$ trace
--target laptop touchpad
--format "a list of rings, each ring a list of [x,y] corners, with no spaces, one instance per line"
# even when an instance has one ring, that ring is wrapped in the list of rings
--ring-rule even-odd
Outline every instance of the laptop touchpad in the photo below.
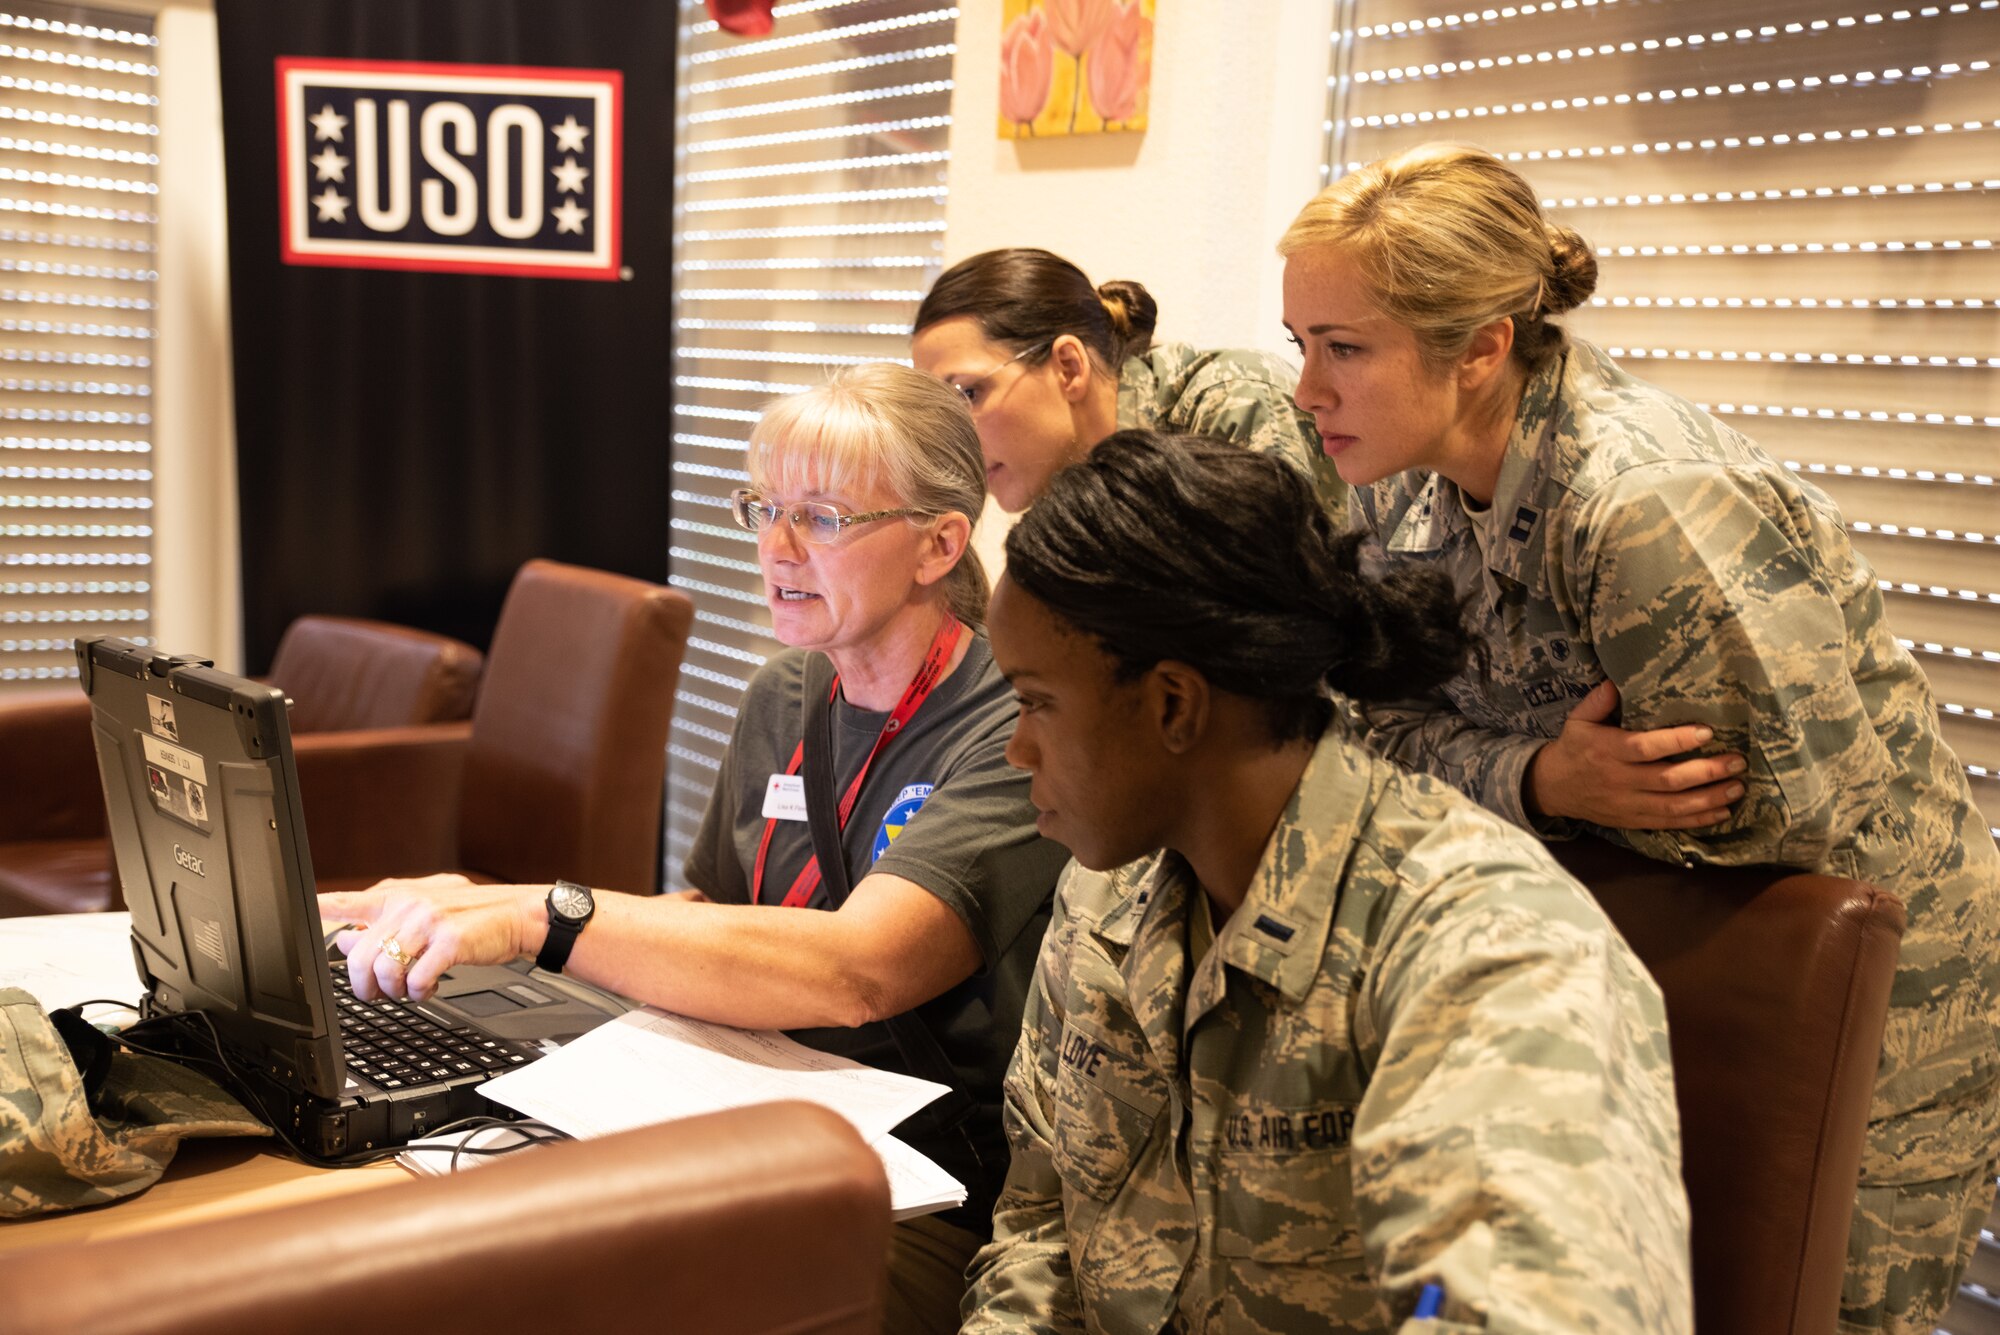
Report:
[[[507,1014],[522,1009],[522,1003],[502,993],[488,990],[456,995],[449,999],[450,1008],[472,1017],[483,1018]]]

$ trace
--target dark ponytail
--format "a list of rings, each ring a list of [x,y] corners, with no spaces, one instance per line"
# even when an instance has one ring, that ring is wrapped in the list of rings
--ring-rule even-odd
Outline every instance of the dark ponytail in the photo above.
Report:
[[[1103,369],[1115,376],[1125,359],[1149,349],[1157,322],[1158,304],[1140,283],[1120,280],[1094,287],[1076,265],[1044,249],[1016,248],[982,252],[951,267],[941,275],[923,299],[913,323],[913,334],[950,317],[970,316],[988,340],[1027,355],[1022,360],[1038,365],[1055,339],[1067,333],[1080,339]]]
[[[1382,580],[1364,577],[1358,566],[1359,534],[1337,535],[1311,483],[1287,463],[1211,439],[1126,429],[1107,438],[1080,462],[1061,471],[1006,539],[1007,576],[1067,623],[1096,640],[1128,681],[1164,659],[1188,663],[1219,689],[1265,702],[1275,742],[1316,738],[1332,718],[1327,686],[1363,701],[1422,696],[1455,674],[1467,657],[1467,640],[1449,579],[1424,567],[1400,565]]]

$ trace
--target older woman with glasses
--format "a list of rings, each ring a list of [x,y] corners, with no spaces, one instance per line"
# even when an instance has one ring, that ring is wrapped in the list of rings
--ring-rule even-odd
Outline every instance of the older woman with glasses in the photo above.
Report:
[[[915,366],[952,384],[970,405],[986,459],[988,489],[1005,510],[1018,513],[1034,501],[1058,469],[1081,458],[1115,430],[1137,428],[1200,434],[1279,456],[1313,480],[1329,513],[1341,513],[1345,486],[1322,451],[1311,421],[1291,402],[1298,375],[1276,357],[1249,350],[1215,350],[1153,340],[1158,304],[1142,284],[1120,280],[1094,286],[1076,265],[1043,249],[1017,248],[982,252],[945,270],[918,308],[911,348]]]
[[[368,925],[340,938],[357,994],[425,997],[448,966],[532,956],[590,982],[681,1014],[748,1028],[784,1028],[806,1045],[950,1084],[954,1094],[897,1131],[969,1187],[965,1207],[898,1225],[892,1248],[888,1330],[955,1330],[965,1265],[985,1238],[1008,1156],[1000,1128],[1000,1089],[1065,848],[1037,835],[1027,778],[1005,762],[1016,711],[981,630],[988,585],[968,541],[985,496],[979,442],[960,396],[933,378],[892,364],[844,369],[824,386],[775,402],[753,430],[746,457],[750,484],[731,498],[737,521],[755,533],[774,636],[786,645],[751,680],[685,873],[688,890],[656,898],[547,886],[471,886],[452,878],[388,882],[361,894],[324,896],[328,911]],[[820,839],[840,852],[832,867],[818,861],[809,809],[825,817]]]

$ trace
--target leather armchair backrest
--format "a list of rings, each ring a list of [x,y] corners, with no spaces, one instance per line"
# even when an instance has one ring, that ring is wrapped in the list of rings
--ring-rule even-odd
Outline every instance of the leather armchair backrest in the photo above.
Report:
[[[667,732],[694,607],[686,595],[624,576],[539,560],[525,564],[509,590],[492,643],[466,758],[460,829],[460,866],[515,884],[569,878],[600,888],[647,892],[657,888]]]
[[[1594,841],[1551,846],[1554,853],[1591,891],[1656,978],[1665,997],[1683,1139],[1683,1173],[1692,1209],[1696,1327],[1705,1335],[1819,1335],[1836,1325],[1848,1225],[1905,913],[1897,897],[1859,882],[1772,868],[1678,867]]]
[[[291,726],[294,733],[347,730],[454,721],[470,717],[483,662],[479,651],[456,639],[382,622],[345,617],[310,615],[293,620],[279,643],[268,678],[292,698]]]
[[[68,689],[0,701],[0,845],[17,840],[78,839],[104,836],[106,828],[104,801],[92,736],[92,717],[89,697],[73,685]]]
[[[826,1109],[798,1102],[744,1108],[588,1141],[541,1147],[446,1178],[402,1183],[302,1205],[86,1244],[20,1250],[0,1259],[9,1335],[239,1335],[544,1331],[589,1335],[675,1330],[717,1335],[872,1335],[879,1325],[890,1224],[888,1187],[879,1160],[847,1123]]]

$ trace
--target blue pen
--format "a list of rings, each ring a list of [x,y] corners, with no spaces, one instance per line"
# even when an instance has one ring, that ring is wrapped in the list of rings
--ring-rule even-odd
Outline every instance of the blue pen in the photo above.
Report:
[[[1441,1285],[1434,1283],[1427,1283],[1422,1287],[1413,1316],[1418,1319],[1438,1317],[1444,1304],[1445,1292]]]

